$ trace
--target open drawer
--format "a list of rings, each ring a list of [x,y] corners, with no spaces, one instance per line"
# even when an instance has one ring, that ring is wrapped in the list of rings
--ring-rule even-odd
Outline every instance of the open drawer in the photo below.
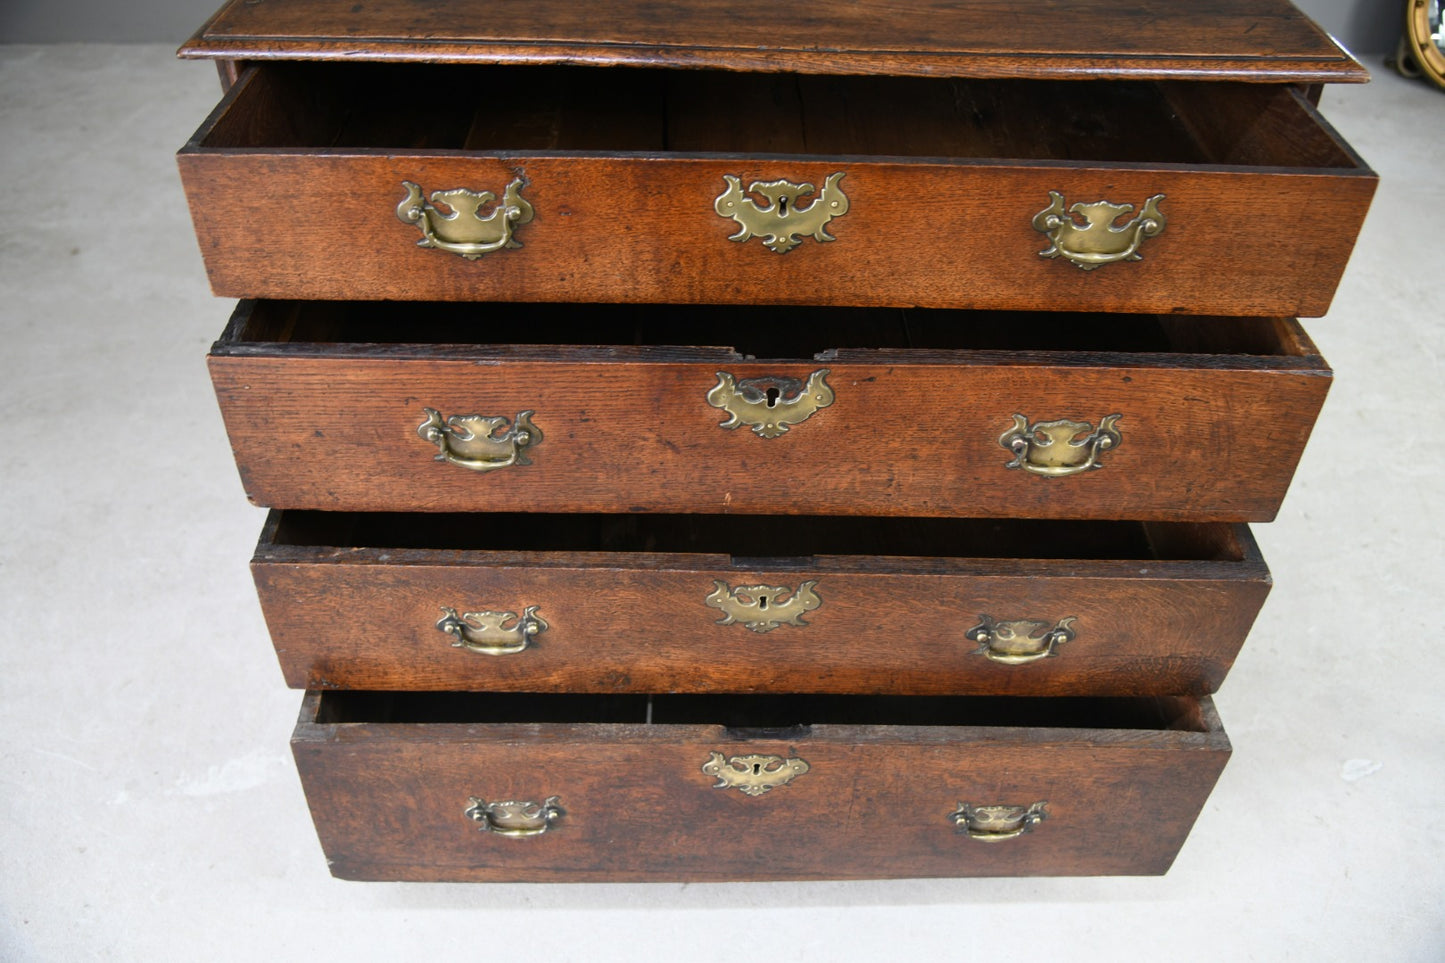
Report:
[[[892,697],[558,696],[309,692],[291,744],[316,826],[333,874],[349,879],[493,881],[730,880],[971,876],[1160,874],[1168,870],[1227,760],[1230,746],[1209,699],[977,699]]]
[[[696,306],[598,306],[245,302],[211,352],[211,372],[247,494],[269,507],[354,511],[688,512],[1267,521],[1276,513],[1326,393],[1331,372],[1297,323],[1292,320],[984,313],[887,309],[769,309]]]
[[[1212,524],[626,515],[414,515],[277,512],[268,521],[251,564],[259,597],[288,684],[296,688],[616,692],[796,692],[1030,695],[1123,695],[1212,692],[1222,682],[1270,588],[1269,574],[1245,526]]]
[[[810,76],[662,69],[273,62],[250,67],[179,155],[181,173],[214,292],[236,297],[406,299],[867,305],[1318,316],[1327,309],[1374,190],[1375,177],[1296,88],[1284,84],[968,80],[944,77]]]

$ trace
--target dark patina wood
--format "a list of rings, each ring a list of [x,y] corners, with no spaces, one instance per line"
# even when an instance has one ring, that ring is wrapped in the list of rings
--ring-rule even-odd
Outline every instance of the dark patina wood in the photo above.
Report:
[[[331,872],[348,879],[485,881],[694,880],[1157,874],[1167,871],[1229,756],[1229,743],[1208,700],[944,700],[795,697],[785,703],[705,697],[632,698],[457,696],[308,693],[291,745]],[[728,757],[754,753],[804,759],[810,769],[790,782],[756,797],[717,787],[702,769],[713,751]],[[544,835],[512,840],[481,831],[463,815],[470,798],[541,801],[555,794],[565,812]],[[983,843],[958,833],[949,817],[960,804],[1047,805],[1048,815],[1033,831],[1009,840]]]
[[[212,376],[248,496],[270,507],[357,511],[615,511],[1257,521],[1274,517],[1329,385],[1329,370],[1294,321],[1224,318],[1187,325],[1169,319],[970,315],[966,313],[786,311],[751,316],[721,309],[513,306],[291,306],[265,302],[243,307],[210,358]],[[720,426],[729,416],[706,401],[722,370],[740,379],[779,375],[801,380],[825,368],[834,403],[775,439]],[[451,415],[515,416],[529,409],[545,440],[526,452],[532,464],[479,473],[435,460],[437,449],[416,435],[427,406]],[[1100,457],[1104,468],[1053,479],[1006,467],[1014,455],[999,444],[1017,412],[1033,421],[1066,418],[1090,423],[1118,412],[1122,444]],[[595,347],[448,343],[460,329],[499,342],[570,337],[593,341]],[[1171,329],[1215,328],[1208,354],[1174,348]],[[675,344],[687,340],[746,346],[753,336],[782,357],[775,361],[746,358],[736,350]],[[350,338],[380,334],[441,343],[364,344]],[[1042,350],[1081,344],[1121,350]]]
[[[555,692],[791,692],[1060,695],[1122,695],[1211,692],[1221,683],[1269,589],[1269,573],[1244,526],[1219,526],[679,516],[344,516],[277,512],[264,532],[251,565],[261,603],[288,685],[298,688]],[[798,587],[810,579],[822,604],[797,624],[753,632],[705,602],[717,585]],[[467,651],[436,627],[442,610],[519,612],[534,604],[549,626],[522,652],[499,656]],[[1017,666],[989,660],[967,635],[982,618],[1041,621],[1039,636],[1067,618],[1078,637],[1055,648],[1055,655]]]
[[[426,0],[291,0],[285,3],[233,0],[180,49],[183,56],[245,58],[424,60],[470,63],[576,63],[594,66],[657,65],[834,74],[867,73],[994,77],[1049,77],[1087,80],[1156,77],[1241,79],[1256,82],[1364,81],[1367,72],[1286,0],[1199,0],[1185,5],[1163,0],[1094,0],[1088,3],[1015,3],[1010,0],[960,0],[907,7],[887,0],[822,0],[792,5],[759,0],[690,0],[665,4],[627,0],[598,7],[559,0],[516,3],[437,3]]]
[[[1242,524],[1276,513],[1329,385],[1330,370],[1293,317],[1325,314],[1364,217],[1376,177],[1315,111],[1322,83],[1365,80],[1365,70],[1285,0],[896,1],[624,0],[601,7],[568,1],[231,0],[180,52],[217,60],[226,94],[178,159],[212,289],[244,301],[208,360],[244,485],[254,503],[275,506],[253,560],[255,581],[287,683],[308,691],[292,745],[330,869],[349,880],[682,881],[1164,873],[1179,850],[1231,750],[1207,695],[1222,682],[1269,588],[1269,573]],[[417,246],[419,231],[396,218],[403,185],[500,193],[516,177],[535,212],[510,249],[472,261]],[[787,255],[728,239],[739,227],[713,211],[728,176],[819,184],[840,171],[851,210]],[[1070,203],[1159,204],[1168,226],[1131,262],[1086,271],[1038,255],[1050,243],[1031,223],[1057,190]],[[802,380],[826,367],[834,402],[776,439],[726,429],[707,395],[721,376]],[[531,416],[543,436],[525,464],[482,474],[442,462],[417,432],[425,406],[450,415]],[[1012,418],[1090,422],[1117,413],[1122,440],[1095,471],[1054,479],[1006,468]],[[704,603],[719,584],[795,587],[816,580],[808,623],[753,633]],[[529,606],[548,622],[523,652],[501,656],[465,651],[435,626],[442,610],[506,612]],[[1056,656],[1019,666],[988,661],[968,632],[984,618],[1073,623]],[[715,786],[707,760],[755,753],[807,761],[808,772],[755,798]],[[539,803],[555,795],[562,811],[546,834],[519,840],[477,831],[469,799]],[[1046,819],[1018,838],[981,843],[958,833],[950,816],[961,804],[1045,806]]]
[[[1293,88],[1218,84],[1202,94],[1183,85],[1077,85],[880,78],[807,78],[561,70],[523,71],[539,96],[508,108],[476,96],[478,82],[442,84],[431,66],[326,68],[266,65],[242,79],[178,157],[201,247],[217,295],[243,297],[345,298],[620,302],[838,304],[1315,316],[1325,314],[1373,192],[1376,179]],[[516,233],[522,247],[471,260],[416,245],[421,233],[394,216],[408,180],[429,191],[459,187],[498,192],[518,175],[537,216]],[[713,210],[730,174],[748,182],[781,178],[818,185],[840,170],[851,209],[828,226],[836,242],[805,241],[787,255],[728,239],[739,227]],[[1106,199],[1139,207],[1157,193],[1169,225],[1141,247],[1142,260],[1086,271],[1039,255],[1050,243],[1031,223],[1049,204],[1054,190],[1070,204]],[[745,93],[745,120],[727,106]],[[498,83],[532,87],[500,70]]]

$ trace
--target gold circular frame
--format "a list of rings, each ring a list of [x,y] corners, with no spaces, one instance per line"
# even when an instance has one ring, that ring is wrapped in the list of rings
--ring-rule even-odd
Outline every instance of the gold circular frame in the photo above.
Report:
[[[1410,54],[1427,77],[1438,86],[1445,88],[1445,52],[1437,45],[1430,32],[1429,15],[1431,7],[1441,0],[1409,0],[1406,18],[1406,33]],[[1441,34],[1445,37],[1445,27]]]

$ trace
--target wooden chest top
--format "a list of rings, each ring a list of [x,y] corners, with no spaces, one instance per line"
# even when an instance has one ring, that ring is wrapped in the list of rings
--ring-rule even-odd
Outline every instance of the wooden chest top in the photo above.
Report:
[[[1287,0],[1093,0],[1089,3],[1066,0],[954,0],[948,3],[889,0],[816,0],[798,5],[762,0],[615,0],[605,5],[567,0],[432,2],[428,0],[231,0],[181,50],[182,56],[233,59],[303,59],[672,66],[773,72],[1091,79],[1207,79],[1310,83],[1367,80],[1367,72]]]

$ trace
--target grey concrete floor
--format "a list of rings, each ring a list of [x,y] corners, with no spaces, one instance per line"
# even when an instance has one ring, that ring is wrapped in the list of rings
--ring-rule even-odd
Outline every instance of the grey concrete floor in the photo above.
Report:
[[[286,747],[300,698],[283,687],[245,569],[263,514],[244,502],[201,359],[231,307],[209,296],[172,158],[219,93],[211,67],[172,61],[169,48],[147,46],[0,47],[0,179],[10,200],[0,214],[0,616],[0,955],[4,960],[342,958],[562,960],[713,959],[823,960],[1101,958],[1163,950],[1173,959],[1445,959],[1445,651],[1430,633],[1442,601],[1442,325],[1439,264],[1445,95],[1377,69],[1375,84],[1326,91],[1324,110],[1382,175],[1382,186],[1331,315],[1307,324],[1338,377],[1278,522],[1255,528],[1277,585],[1217,703],[1236,752],[1171,873],[1166,878],[906,881],[807,884],[491,886],[355,884],[329,878]]]

